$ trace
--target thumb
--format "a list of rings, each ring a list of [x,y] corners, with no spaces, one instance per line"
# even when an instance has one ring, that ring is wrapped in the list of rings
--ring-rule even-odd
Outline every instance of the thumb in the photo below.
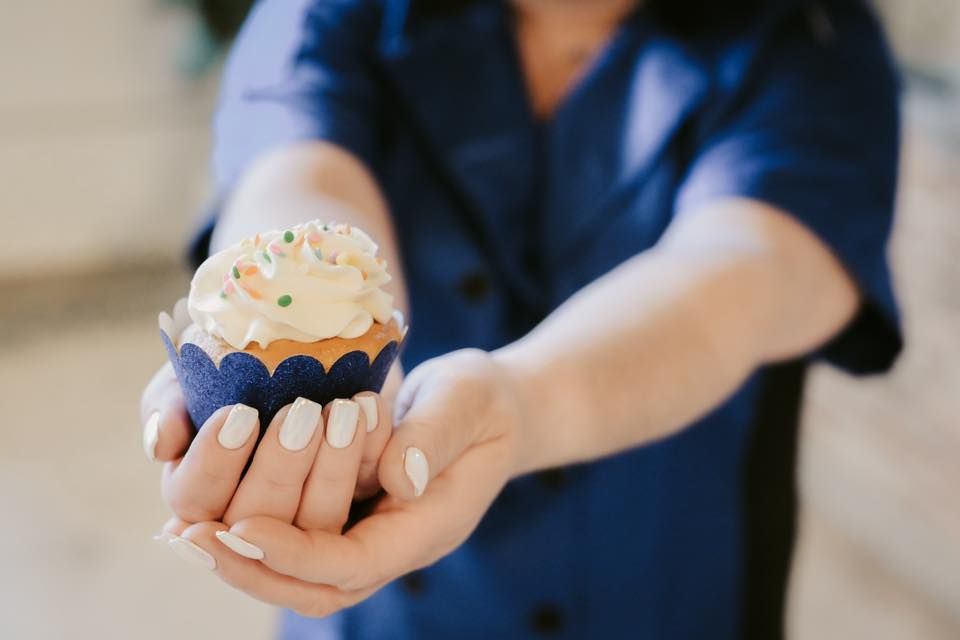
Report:
[[[409,501],[420,497],[427,490],[428,484],[474,443],[480,434],[483,413],[465,411],[473,399],[469,385],[459,384],[438,370],[435,375],[414,371],[403,384],[397,401],[401,418],[381,456],[378,471],[381,486],[393,497]]]

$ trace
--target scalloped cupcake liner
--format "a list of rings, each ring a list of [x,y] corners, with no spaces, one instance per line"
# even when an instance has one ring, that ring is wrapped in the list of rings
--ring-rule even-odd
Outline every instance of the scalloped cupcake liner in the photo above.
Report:
[[[282,361],[271,374],[266,365],[254,356],[241,352],[231,353],[222,358],[218,366],[203,349],[191,343],[185,343],[177,350],[176,339],[190,322],[184,298],[175,304],[173,316],[161,312],[159,320],[161,337],[185,398],[188,414],[198,430],[216,410],[224,406],[241,403],[258,410],[262,433],[278,410],[301,396],[325,405],[337,398],[349,398],[362,391],[380,392],[391,366],[399,354],[400,345],[396,340],[387,343],[372,362],[364,351],[345,352],[328,370],[315,358],[305,355],[292,356]]]

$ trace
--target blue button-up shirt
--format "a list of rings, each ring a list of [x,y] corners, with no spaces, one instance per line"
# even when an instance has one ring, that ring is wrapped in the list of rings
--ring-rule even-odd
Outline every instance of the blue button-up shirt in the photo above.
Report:
[[[897,313],[884,253],[892,217],[898,150],[897,84],[878,25],[858,0],[770,0],[750,16],[697,29],[673,29],[652,11],[638,9],[621,27],[576,88],[547,122],[537,122],[528,105],[507,6],[491,0],[428,12],[415,1],[264,0],[255,7],[230,55],[216,119],[215,174],[220,191],[226,194],[253,158],[271,147],[308,139],[331,140],[358,155],[377,176],[397,224],[413,313],[403,364],[408,368],[429,357],[462,347],[493,349],[520,337],[576,291],[628,258],[653,246],[676,216],[701,214],[699,205],[727,195],[762,199],[794,215],[832,249],[861,287],[865,302],[857,319],[816,355],[857,373],[888,368],[900,347]],[[464,546],[435,565],[384,588],[368,601],[325,621],[286,616],[284,638],[422,639],[427,638],[693,638],[776,637],[780,630],[796,500],[793,484],[797,415],[806,359],[759,370],[724,404],[676,437],[591,464],[521,478],[509,484]],[[643,358],[643,345],[623,345]]]

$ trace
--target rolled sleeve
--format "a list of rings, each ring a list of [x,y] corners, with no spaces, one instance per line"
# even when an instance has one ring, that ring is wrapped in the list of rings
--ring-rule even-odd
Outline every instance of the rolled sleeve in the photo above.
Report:
[[[381,22],[377,4],[360,0],[262,0],[254,6],[230,52],[223,75],[218,106],[214,117],[212,165],[215,193],[203,217],[204,223],[188,247],[188,260],[196,267],[208,254],[211,234],[218,214],[240,176],[254,160],[268,150],[303,141],[320,140],[333,143],[355,154],[374,171],[380,134],[380,97],[374,69],[375,51]]]
[[[214,121],[214,174],[218,189],[228,188],[251,161],[267,149],[303,140],[324,140],[342,146],[370,164],[375,162],[378,125],[378,90],[372,69],[379,24],[379,17],[374,5],[363,2],[300,0],[264,0],[256,5],[233,46],[224,74],[220,100]]]
[[[855,373],[880,372],[890,367],[902,347],[899,319],[885,249],[892,226],[897,173],[899,138],[898,84],[877,24],[864,10],[847,9],[846,13],[830,15],[833,33],[828,42],[818,41],[805,21],[797,20],[778,35],[776,44],[765,51],[758,71],[707,135],[676,198],[678,216],[715,197],[742,196],[764,201],[789,213],[815,233],[842,262],[861,290],[863,303],[855,319],[817,354],[838,366]]]

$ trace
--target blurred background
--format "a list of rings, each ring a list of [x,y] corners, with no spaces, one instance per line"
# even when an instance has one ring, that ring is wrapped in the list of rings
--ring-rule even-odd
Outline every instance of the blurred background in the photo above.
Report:
[[[214,102],[220,62],[219,44],[242,16],[244,0],[85,0],[81,2],[34,0],[3,3],[0,30],[0,280],[0,477],[0,638],[269,638],[273,611],[225,588],[150,540],[167,516],[158,494],[159,469],[142,455],[136,402],[143,385],[163,359],[155,315],[185,292],[189,275],[181,267],[182,250],[207,196],[208,121]],[[791,639],[960,639],[960,256],[960,3],[956,0],[878,1],[907,80],[903,169],[896,233],[890,249],[905,315],[907,347],[893,374],[861,381],[819,366],[807,391],[800,478],[803,501],[800,539],[792,577],[788,625]]]

